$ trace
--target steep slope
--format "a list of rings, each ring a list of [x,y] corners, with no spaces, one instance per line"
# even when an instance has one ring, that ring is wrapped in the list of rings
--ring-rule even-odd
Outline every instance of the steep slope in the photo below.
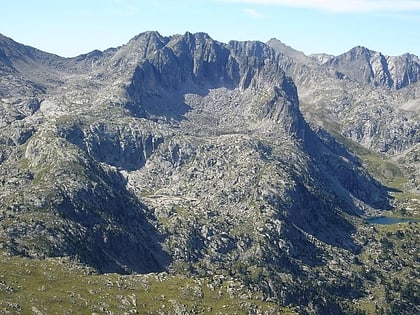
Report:
[[[146,272],[161,271],[192,275],[229,274],[285,304],[307,305],[314,302],[312,295],[301,294],[305,289],[315,293],[327,279],[334,279],[334,283],[323,289],[328,296],[353,298],[363,294],[356,284],[361,278],[355,273],[320,273],[320,284],[311,284],[312,268],[328,268],[332,253],[345,260],[358,255],[362,244],[354,238],[359,217],[391,209],[387,188],[371,177],[356,158],[326,132],[311,129],[300,112],[298,94],[294,83],[281,69],[283,56],[262,42],[217,42],[204,33],[177,35],[167,38],[155,32],[145,32],[121,47],[65,59],[38,53],[44,57],[31,59],[29,52],[10,59],[10,78],[2,81],[1,109],[7,114],[2,116],[1,147],[1,206],[0,239],[3,249],[11,253],[33,257],[69,256],[104,272]],[[18,118],[14,113],[19,106],[12,100],[18,87],[39,105]],[[316,301],[320,309],[334,309],[338,302]],[[37,65],[29,67],[19,66],[29,60]],[[17,51],[27,51],[18,45]]]

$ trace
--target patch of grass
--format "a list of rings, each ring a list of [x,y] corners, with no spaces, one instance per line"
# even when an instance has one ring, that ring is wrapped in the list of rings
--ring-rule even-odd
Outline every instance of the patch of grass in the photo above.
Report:
[[[33,181],[33,185],[36,186],[40,185],[42,183],[43,179],[45,179],[47,175],[48,175],[51,173],[52,167],[50,166],[46,166],[37,172],[35,176]]]
[[[29,160],[26,158],[22,158],[20,161],[19,166],[21,169],[25,170],[29,169]]]
[[[65,258],[53,258],[42,260],[8,256],[0,252],[0,313],[23,314],[31,314],[37,310],[47,314],[61,314],[112,313],[117,314],[130,313],[149,314],[174,312],[207,314],[224,313],[248,314],[251,310],[268,314],[294,314],[292,309],[279,306],[273,303],[260,300],[255,294],[250,292],[240,283],[222,278],[194,278],[164,274],[133,275],[125,276],[114,274],[97,275],[89,269]]]

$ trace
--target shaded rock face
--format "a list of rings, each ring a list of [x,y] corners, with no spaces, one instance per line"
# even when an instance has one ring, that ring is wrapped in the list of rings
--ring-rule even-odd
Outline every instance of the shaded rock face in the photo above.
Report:
[[[124,125],[112,124],[101,123],[90,125],[88,129],[82,130],[80,126],[74,125],[67,129],[60,130],[58,133],[68,141],[76,145],[81,149],[88,152],[96,161],[105,163],[116,168],[130,171],[139,169],[144,166],[146,161],[163,141],[162,137],[153,135],[145,131],[128,128]]]
[[[72,256],[104,272],[147,272],[167,270],[178,272],[213,272],[242,264],[244,268],[265,264],[278,271],[297,272],[305,265],[314,266],[324,264],[323,255],[330,245],[355,253],[360,249],[351,237],[356,228],[345,218],[390,208],[388,192],[364,170],[359,161],[329,136],[320,137],[305,121],[300,111],[298,93],[294,82],[282,69],[284,57],[266,44],[259,42],[217,42],[204,33],[177,35],[166,38],[155,32],[146,32],[137,36],[124,46],[67,59],[22,47],[18,44],[0,46],[1,61],[10,71],[0,82],[2,119],[0,169],[2,188],[0,194],[2,215],[0,238],[3,247],[13,253],[35,257],[56,256]],[[300,79],[310,71],[302,67]]]
[[[175,36],[171,39],[163,40],[166,44],[156,51],[135,68],[134,74],[127,91],[132,101],[129,105],[132,112],[137,113],[142,117],[159,116],[175,119],[180,119],[190,108],[184,101],[184,94],[198,94],[204,96],[211,90],[220,88],[245,90],[249,88],[263,91],[269,89],[273,90],[273,99],[268,101],[274,104],[281,98],[290,100],[288,107],[294,106],[293,111],[297,112],[297,95],[293,82],[285,77],[278,65],[274,51],[262,43],[254,42],[231,42],[227,45],[214,41],[206,34],[199,33],[195,35],[188,33],[183,36]],[[273,109],[265,107],[263,115],[267,116]],[[284,95],[280,95],[280,88]]]

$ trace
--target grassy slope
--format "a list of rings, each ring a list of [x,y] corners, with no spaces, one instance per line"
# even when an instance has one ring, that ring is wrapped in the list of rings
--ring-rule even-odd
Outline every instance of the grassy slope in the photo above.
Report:
[[[113,314],[132,313],[149,314],[177,312],[181,314],[198,313],[207,314],[247,314],[249,310],[261,311],[266,314],[294,314],[290,308],[283,308],[266,301],[262,301],[260,295],[250,292],[239,283],[219,277],[200,279],[193,279],[182,276],[173,276],[165,274],[134,275],[124,276],[113,274],[98,275],[93,273],[88,269],[65,259],[59,258],[40,260],[17,257],[12,257],[2,254],[0,258],[0,314],[31,314],[39,311],[45,314]]]
[[[418,304],[420,297],[420,290],[418,283],[420,272],[418,261],[419,223],[398,223],[400,224],[367,226],[359,230],[359,235],[363,234],[368,238],[368,243],[358,257],[361,263],[352,265],[365,278],[364,287],[367,294],[361,299],[355,302],[359,307],[363,309],[369,314],[413,314],[420,311]]]

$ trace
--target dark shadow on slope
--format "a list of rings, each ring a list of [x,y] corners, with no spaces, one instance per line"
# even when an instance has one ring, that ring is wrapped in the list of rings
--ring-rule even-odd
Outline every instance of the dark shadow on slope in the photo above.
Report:
[[[184,102],[184,97],[179,92],[174,90],[174,91],[168,93],[167,91],[163,92],[159,95],[155,95],[149,94],[143,95],[141,99],[141,107],[144,113],[140,113],[140,117],[143,117],[151,119],[155,121],[161,121],[165,122],[180,121],[185,119],[184,116],[187,112],[191,110],[191,107]],[[138,106],[131,105],[127,107],[134,116],[138,107]]]
[[[354,154],[349,151],[355,150],[351,146],[348,150],[345,145],[340,142],[334,137],[324,129],[320,128],[314,131],[316,134],[325,146],[334,153],[347,159],[358,168],[362,168],[362,162],[360,158]],[[391,187],[385,186],[371,176],[368,176],[376,183],[374,184],[383,188],[387,193],[392,192],[402,192],[401,190]],[[355,145],[362,147],[362,149],[355,149],[358,150],[364,150],[368,151],[369,150],[364,148],[359,143]],[[387,211],[391,209],[385,204],[383,205]],[[387,195],[387,199],[392,199],[392,196]],[[347,140],[351,142],[353,140]],[[345,136],[340,136],[343,138]]]
[[[107,173],[99,168],[90,166],[89,172],[92,172],[90,180],[72,196],[67,195],[62,203],[57,207],[64,218],[80,226],[83,235],[74,235],[69,231],[67,238],[67,251],[59,254],[69,255],[74,257],[103,273],[115,272],[120,273],[144,273],[164,271],[170,262],[170,257],[161,247],[162,236],[151,223],[154,219],[147,208],[131,193],[126,190],[124,181],[118,173]]]
[[[17,71],[13,65],[2,50],[0,50],[0,70],[3,76],[3,74],[17,73]]]
[[[271,236],[266,238],[263,248],[267,248],[264,253],[264,261],[275,269],[280,270],[284,268],[291,270],[298,273],[300,268],[295,259],[309,266],[316,266],[325,264],[322,258],[322,249],[312,242],[309,237],[317,237],[314,233],[314,226],[321,223],[326,219],[317,217],[318,223],[313,218],[314,209],[311,200],[318,202],[317,198],[309,198],[298,189],[293,191],[286,191],[285,195],[271,194],[264,195],[264,200],[270,207],[277,210],[272,219],[284,222],[280,234],[274,230],[270,230],[269,234],[275,232]],[[280,246],[278,240],[282,240],[286,243]],[[349,238],[344,232],[340,237]],[[328,208],[327,214],[323,213],[318,215],[330,215]],[[331,229],[327,226],[326,230]]]
[[[318,180],[307,183],[296,178],[297,185],[292,193],[292,198],[297,201],[291,206],[289,219],[297,228],[328,244],[349,250],[356,253],[360,250],[359,245],[355,244],[351,235],[357,230],[352,224],[344,218],[343,213],[358,217],[364,214],[364,204],[375,209],[392,210],[391,202],[392,198],[389,194],[389,190],[367,173],[358,159],[351,154],[331,137],[328,142],[320,139],[306,124],[302,117],[302,124],[307,126],[303,140],[303,149],[310,155],[311,161],[307,166],[307,173]]]
[[[363,214],[363,209],[360,209],[357,200],[359,200],[371,207],[380,210],[392,210],[391,202],[392,198],[389,194],[391,190],[383,185],[369,174],[362,166],[360,160],[348,151],[344,146],[340,144],[330,135],[326,138],[325,134],[322,139],[312,130],[308,126],[303,145],[305,151],[309,153],[313,161],[312,165],[316,165],[318,167],[312,171],[324,174],[327,180],[324,184],[327,191],[333,191],[345,197],[343,201],[349,214]]]
[[[338,200],[339,196],[319,191],[311,191],[303,183],[298,183],[292,193],[292,197],[295,201],[290,208],[287,220],[294,228],[295,231],[289,233],[296,234],[302,234],[301,237],[309,244],[309,248],[302,246],[305,242],[294,242],[295,250],[299,253],[303,252],[308,253],[313,253],[309,256],[299,254],[297,258],[310,265],[319,264],[323,263],[318,251],[310,248],[316,246],[312,243],[309,243],[307,238],[313,237],[327,244],[354,252],[358,252],[360,248],[354,242],[351,235],[357,231],[354,226],[344,218],[340,212],[342,206]],[[311,258],[310,262],[304,259]]]
[[[172,64],[165,65],[169,68],[173,66],[173,69],[157,69],[157,66],[148,61],[144,62],[136,68],[131,84],[126,89],[131,101],[124,105],[134,117],[147,118],[158,121],[170,122],[183,120],[186,113],[191,110],[191,107],[185,103],[184,94],[194,94],[202,96],[208,95],[210,89],[224,87],[230,89],[235,87],[233,80],[228,73],[224,73],[221,69],[213,69],[220,72],[218,79],[213,78],[212,70],[207,70],[199,76],[191,71],[189,74],[187,70],[182,68],[181,61],[173,59]],[[236,64],[236,61],[231,62]]]
[[[300,117],[298,136],[301,140],[302,149],[309,155],[310,159],[306,165],[305,176],[297,174],[295,180],[296,184],[290,193],[291,199],[295,201],[289,208],[288,221],[303,233],[306,233],[325,243],[357,253],[360,249],[351,236],[357,229],[342,215],[346,213],[357,217],[364,214],[364,204],[375,209],[391,210],[389,190],[367,173],[358,159],[351,154],[331,137],[327,142],[312,131],[299,112]]]
[[[147,131],[140,131],[136,129],[129,129],[124,125],[111,122],[98,122],[89,126],[89,128],[83,128],[84,123],[80,120],[77,121],[71,122],[58,126],[58,134],[65,139],[87,153],[90,157],[99,162],[103,162],[121,169],[129,171],[137,170],[144,166],[146,161],[164,140],[161,135],[154,135]]]

